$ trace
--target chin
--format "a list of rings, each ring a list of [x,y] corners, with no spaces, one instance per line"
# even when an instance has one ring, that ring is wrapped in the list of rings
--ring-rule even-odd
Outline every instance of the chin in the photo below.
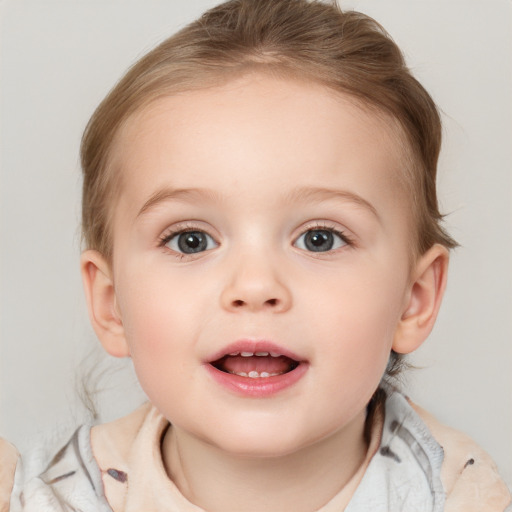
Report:
[[[294,443],[278,443],[274,442],[270,443],[262,443],[261,440],[258,444],[255,440],[246,440],[248,441],[240,444],[230,443],[219,447],[226,452],[240,458],[263,459],[268,459],[285,457],[299,451],[302,446]]]
[[[295,432],[291,429],[278,423],[270,426],[253,421],[250,426],[239,423],[229,428],[219,429],[214,436],[210,436],[208,442],[223,451],[237,457],[246,458],[274,458],[285,457],[299,451],[307,446],[315,443],[316,439],[312,439],[303,432]]]

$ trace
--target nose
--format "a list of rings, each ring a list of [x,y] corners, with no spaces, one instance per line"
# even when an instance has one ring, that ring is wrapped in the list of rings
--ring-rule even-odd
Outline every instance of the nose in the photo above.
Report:
[[[224,309],[233,312],[249,311],[251,312],[266,311],[274,313],[281,313],[291,309],[292,299],[290,291],[283,281],[284,276],[263,257],[257,258],[249,258],[241,256],[238,260],[230,265],[229,278],[225,284],[221,294],[221,304]]]

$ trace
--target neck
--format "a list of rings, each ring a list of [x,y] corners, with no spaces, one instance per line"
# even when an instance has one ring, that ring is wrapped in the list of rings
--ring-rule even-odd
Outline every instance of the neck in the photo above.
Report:
[[[331,435],[293,453],[278,457],[249,457],[225,452],[220,448],[204,442],[175,427],[170,428],[165,435],[162,446],[163,458],[167,473],[188,500],[210,512],[225,511],[228,503],[230,509],[242,512],[293,510],[297,512],[316,510],[324,505],[348,483],[365,460],[367,449],[363,434],[365,417],[362,413],[348,425]]]

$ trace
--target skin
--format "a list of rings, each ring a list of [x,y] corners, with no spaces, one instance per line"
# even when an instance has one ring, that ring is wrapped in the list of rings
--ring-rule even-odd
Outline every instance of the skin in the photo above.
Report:
[[[226,502],[235,510],[316,510],[341,490],[363,461],[367,450],[363,437],[366,407],[384,372],[391,348],[404,353],[418,348],[432,328],[444,290],[448,258],[446,250],[438,245],[412,262],[410,258],[410,206],[398,178],[403,161],[397,130],[389,119],[369,113],[346,97],[314,84],[250,74],[220,87],[163,98],[129,120],[118,139],[113,162],[122,174],[122,186],[113,220],[113,260],[111,264],[95,251],[84,251],[82,269],[92,323],[107,352],[132,358],[141,385],[151,401],[172,424],[164,440],[161,453],[168,473],[188,500],[211,511],[226,510]],[[214,354],[239,339],[268,340],[296,353],[309,367],[298,383],[270,397],[258,398],[237,395],[214,381],[204,367]],[[179,254],[176,242],[162,243],[172,234],[189,228],[209,234],[208,250],[190,255]],[[337,232],[335,249],[312,253],[304,244],[304,234],[313,228]]]

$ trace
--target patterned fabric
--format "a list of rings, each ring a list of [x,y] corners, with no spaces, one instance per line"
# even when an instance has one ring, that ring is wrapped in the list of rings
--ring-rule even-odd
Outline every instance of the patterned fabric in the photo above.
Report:
[[[386,413],[380,446],[345,512],[359,512],[365,510],[376,512],[402,511],[427,512],[443,512],[445,504],[445,495],[440,476],[444,453],[442,448],[431,435],[424,423],[401,394],[394,393],[386,401]]]
[[[23,466],[19,464],[16,474],[15,487],[11,504],[10,512],[22,511],[27,512],[113,512],[103,494],[103,486],[100,471],[93,456],[90,441],[90,426],[83,426],[75,432],[69,441],[54,456],[43,471],[36,478],[30,478],[25,484]]]
[[[495,512],[512,511],[509,493],[490,458],[469,438],[438,423],[424,411],[414,406],[400,393],[392,393],[386,400],[384,424],[374,435],[368,463],[345,488],[318,512],[443,512]],[[77,430],[66,445],[34,476],[24,474],[23,467],[18,464],[10,512],[150,512],[199,512],[203,510],[188,501],[166,475],[160,455],[161,434],[170,426],[156,409],[148,404],[125,418],[96,428],[104,442],[95,445],[98,461],[94,460],[91,442],[91,426],[84,426]]]

